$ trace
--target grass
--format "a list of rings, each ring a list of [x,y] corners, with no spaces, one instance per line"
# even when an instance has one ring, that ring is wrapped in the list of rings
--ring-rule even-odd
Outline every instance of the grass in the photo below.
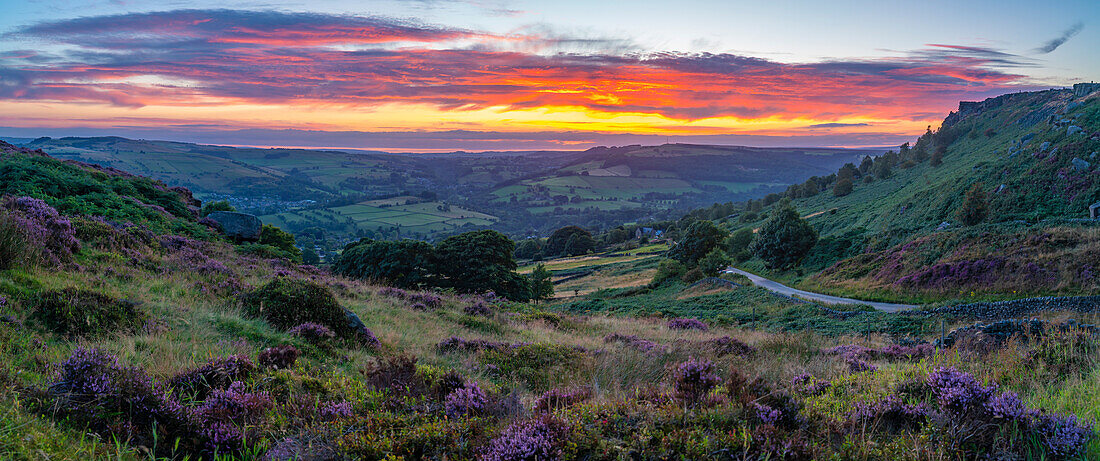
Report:
[[[408,203],[409,199],[396,201],[391,199],[362,202],[358,204],[329,208],[296,210],[259,217],[265,223],[284,228],[306,227],[310,223],[325,223],[329,228],[342,226],[347,231],[358,229],[382,230],[399,229],[403,236],[419,236],[425,238],[436,234],[451,232],[466,226],[488,226],[497,221],[498,217],[451,205],[447,211],[442,210],[443,202]]]

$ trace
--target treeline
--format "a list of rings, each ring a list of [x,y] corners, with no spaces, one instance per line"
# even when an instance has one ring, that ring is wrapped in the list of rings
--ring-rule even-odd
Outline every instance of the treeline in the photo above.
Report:
[[[363,239],[347,245],[333,264],[333,271],[342,275],[375,281],[400,288],[437,288],[452,289],[461,293],[478,293],[493,292],[512,300],[523,301],[548,297],[543,288],[549,277],[549,271],[536,271],[530,279],[516,273],[515,243],[505,235],[493,230],[480,230],[449,237],[433,245],[424,241],[407,239],[394,241]]]

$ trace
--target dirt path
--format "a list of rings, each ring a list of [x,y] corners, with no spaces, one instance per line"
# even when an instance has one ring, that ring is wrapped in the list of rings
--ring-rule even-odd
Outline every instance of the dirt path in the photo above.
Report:
[[[754,284],[770,291],[784,295],[828,304],[841,305],[853,305],[857,304],[866,305],[887,312],[896,312],[920,307],[916,305],[889,303],[859,300],[809,292],[792,288],[779,283],[733,267],[729,267],[724,272],[743,275],[749,278]]]

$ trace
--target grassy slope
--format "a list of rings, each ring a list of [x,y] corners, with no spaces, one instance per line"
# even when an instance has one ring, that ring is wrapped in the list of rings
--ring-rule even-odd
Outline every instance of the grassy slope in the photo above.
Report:
[[[794,202],[804,216],[825,211],[808,219],[823,237],[839,237],[853,231],[872,257],[862,255],[837,264],[832,271],[817,273],[837,261],[832,259],[784,273],[769,272],[756,260],[746,267],[807,289],[887,300],[932,301],[968,296],[972,290],[982,297],[1015,285],[1011,277],[1002,285],[987,282],[984,287],[963,284],[949,289],[928,289],[892,286],[899,278],[934,264],[1016,255],[1020,261],[1050,261],[1045,267],[1056,273],[1054,283],[1019,287],[1028,295],[1093,293],[1100,288],[1096,280],[1079,280],[1079,273],[1096,254],[1097,236],[1088,224],[1071,220],[1088,216],[1087,206],[1100,199],[1099,159],[1090,156],[1100,148],[1100,142],[1081,134],[1067,137],[1065,126],[1055,126],[1044,121],[1031,125],[1018,123],[1028,114],[1047,105],[1062,109],[1071,98],[1060,92],[1042,92],[1023,95],[998,108],[962,119],[956,126],[964,132],[948,149],[941,166],[933,167],[927,161],[909,169],[894,167],[893,177],[868,183],[857,181],[853,193],[837,198],[829,191]],[[990,217],[981,225],[970,228],[960,226],[955,215],[967,188],[979,183],[990,196]],[[1058,118],[1067,117],[1090,133],[1100,132],[1100,98],[1095,94],[1067,114],[1058,111]],[[1054,232],[1067,240],[1049,248],[1028,249],[1019,247],[1024,236]],[[904,259],[903,270],[890,273],[876,273],[892,255]],[[1090,170],[1077,173],[1070,164],[1075,156],[1092,162]],[[1035,135],[1018,154],[1009,156],[1011,146],[1029,133]],[[1043,142],[1059,150],[1055,155],[1036,156]],[[914,250],[897,254],[898,246],[915,241],[921,244]],[[936,229],[942,222],[952,223],[944,232]],[[761,220],[743,225],[759,227]],[[1067,258],[1077,264],[1066,265]],[[1005,189],[995,192],[1002,183]]]

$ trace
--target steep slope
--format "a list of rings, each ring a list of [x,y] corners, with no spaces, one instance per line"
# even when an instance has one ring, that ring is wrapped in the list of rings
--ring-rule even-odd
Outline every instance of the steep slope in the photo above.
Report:
[[[1100,201],[1100,97],[1094,86],[1079,85],[1076,90],[1064,89],[1006,95],[977,103],[960,103],[960,110],[947,117],[939,131],[922,136],[908,153],[892,152],[857,172],[851,194],[837,197],[832,191],[836,178],[819,186],[824,190],[808,198],[802,190],[787,191],[823,238],[800,267],[805,277],[792,273],[774,275],[801,282],[802,287],[892,299],[939,299],[968,295],[972,291],[992,293],[1093,293],[1100,288],[1094,273],[1100,261],[1100,232],[1089,218],[1089,205]],[[978,223],[969,227],[959,219],[967,191],[976,186],[987,195],[988,214]],[[880,162],[889,164],[889,173],[875,170]],[[934,166],[937,147],[942,155],[942,165]],[[927,151],[923,159],[914,153],[920,147]],[[758,227],[760,220],[746,224]]]

